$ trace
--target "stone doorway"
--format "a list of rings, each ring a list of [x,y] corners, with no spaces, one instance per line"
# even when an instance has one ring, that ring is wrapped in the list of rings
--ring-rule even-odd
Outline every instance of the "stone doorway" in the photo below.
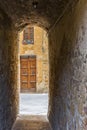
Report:
[[[27,31],[29,31],[29,27],[25,30],[26,34],[24,36],[24,32],[21,33],[19,37],[19,80],[20,90],[19,111],[18,116],[14,125],[13,126],[13,130],[21,129],[25,130],[29,129],[34,130],[32,129],[50,130],[50,128],[49,123],[47,118],[48,106],[48,98],[49,76],[49,72],[48,53],[48,39],[46,35],[46,33],[43,29],[38,27],[34,27],[33,33],[34,33],[32,38],[33,40],[33,42],[31,42],[30,36],[27,36],[31,34]],[[20,123],[20,127],[18,127],[19,125]],[[27,125],[28,123],[29,125],[29,126]],[[25,40],[23,39],[26,38]],[[27,41],[29,42],[26,42]]]
[[[48,93],[49,83],[49,69],[48,52],[48,38],[45,30],[37,26],[32,26],[28,25],[21,33],[20,31],[19,38],[19,84],[21,92],[29,92],[44,93]],[[31,68],[33,67],[29,64],[34,64],[34,68]],[[26,71],[28,72],[25,72]]]

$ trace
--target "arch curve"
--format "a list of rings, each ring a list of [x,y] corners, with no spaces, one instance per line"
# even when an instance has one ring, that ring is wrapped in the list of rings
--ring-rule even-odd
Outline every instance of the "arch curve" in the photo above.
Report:
[[[3,1],[1,0],[0,2],[0,6],[7,14],[11,19],[17,29],[20,30],[20,29],[25,27],[27,25],[31,24],[31,23],[35,25],[37,25],[44,28],[46,30],[47,30],[54,24],[57,19],[61,14],[66,6],[70,0],[43,0],[45,1],[41,0],[36,0],[37,2],[38,3],[36,8],[34,8],[33,1],[34,0],[17,0],[13,1],[9,0]]]

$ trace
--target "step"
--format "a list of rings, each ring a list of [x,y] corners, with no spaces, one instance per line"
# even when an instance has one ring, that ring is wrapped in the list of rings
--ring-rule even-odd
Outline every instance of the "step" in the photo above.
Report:
[[[21,115],[17,117],[17,119],[14,124],[12,130],[51,130],[49,123],[49,122],[46,116],[40,116],[38,115],[34,116],[30,115],[26,116],[25,115]]]

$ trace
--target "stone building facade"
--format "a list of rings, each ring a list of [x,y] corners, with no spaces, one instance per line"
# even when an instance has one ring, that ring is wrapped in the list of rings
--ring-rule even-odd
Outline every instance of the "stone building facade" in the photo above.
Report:
[[[23,34],[24,32],[22,31],[19,36],[19,62],[20,60],[20,56],[36,56],[36,92],[48,92],[49,76],[48,74],[49,72],[48,54],[48,40],[46,32],[42,28],[35,26],[34,27],[34,43],[32,44],[23,44]],[[20,83],[20,87],[21,89],[21,85]],[[21,64],[20,61],[19,63]],[[19,79],[21,80],[20,77]],[[26,28],[28,28],[27,26]]]

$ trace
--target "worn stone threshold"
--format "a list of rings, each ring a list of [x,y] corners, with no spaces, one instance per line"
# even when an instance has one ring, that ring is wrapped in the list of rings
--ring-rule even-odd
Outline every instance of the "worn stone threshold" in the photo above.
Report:
[[[48,120],[46,116],[36,115],[18,115],[18,116],[13,126],[12,130],[51,130],[51,128]]]

